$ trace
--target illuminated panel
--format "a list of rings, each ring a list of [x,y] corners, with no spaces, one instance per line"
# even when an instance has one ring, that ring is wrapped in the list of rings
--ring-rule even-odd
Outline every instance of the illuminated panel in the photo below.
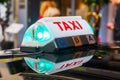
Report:
[[[55,39],[55,40],[59,48],[61,49],[64,48],[62,49],[67,48],[69,47],[67,44],[66,38],[59,38]]]
[[[95,38],[93,35],[83,35],[81,36],[75,36],[71,37],[59,38],[55,39],[55,41],[59,49],[60,48],[61,50],[61,48],[65,49],[64,48],[74,47],[78,47],[83,45],[94,44],[96,43]]]
[[[86,35],[87,41],[88,39],[89,44],[94,44],[96,41],[94,36],[92,35]]]
[[[72,37],[73,41],[76,47],[77,46],[81,46],[82,44],[82,42],[79,36],[75,36],[77,37]]]

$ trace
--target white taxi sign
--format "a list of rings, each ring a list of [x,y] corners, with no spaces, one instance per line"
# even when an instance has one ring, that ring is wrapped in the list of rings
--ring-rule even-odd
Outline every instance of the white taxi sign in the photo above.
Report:
[[[40,20],[36,22],[39,22],[37,23],[42,22],[45,26],[46,27],[52,32],[54,38],[55,37],[56,38],[69,36],[82,35],[93,34],[93,30],[92,32],[91,27],[87,22],[88,21],[83,20],[80,16],[69,16],[65,17],[56,17],[52,18],[54,17],[40,19]]]
[[[45,51],[52,51],[50,52],[54,51],[54,49],[59,48],[59,49],[64,47],[64,48],[79,46],[89,44],[94,44],[96,42],[94,38],[94,33],[92,28],[87,21],[83,19],[79,16],[68,16],[64,17],[53,17],[43,18],[39,20],[28,28],[25,33],[23,39],[21,47],[21,50],[25,51],[28,50],[29,53],[29,50],[34,50],[32,49],[31,48],[34,48],[35,52],[36,52],[37,49],[38,51],[40,50],[35,48],[41,47],[43,48],[44,46]],[[92,40],[91,42],[89,39],[90,37]],[[69,42],[71,43],[66,43]],[[49,49],[50,48],[51,48],[53,49]],[[26,47],[27,49],[25,49]],[[30,49],[28,49],[29,47]],[[60,38],[62,39],[59,39]],[[52,45],[53,44],[55,45]]]

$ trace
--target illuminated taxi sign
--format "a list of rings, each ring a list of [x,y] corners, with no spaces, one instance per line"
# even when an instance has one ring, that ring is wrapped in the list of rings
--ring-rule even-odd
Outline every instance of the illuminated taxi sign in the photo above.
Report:
[[[90,34],[94,34],[95,33],[91,30],[91,26],[87,23],[88,22],[80,18],[82,17],[79,16],[72,16],[70,17],[62,17],[48,18],[44,18],[38,21],[39,22],[41,22],[45,24],[48,29],[52,32],[54,38],[65,37],[71,36],[82,35]]]
[[[33,52],[39,51],[41,50],[49,52],[53,52],[57,49],[63,49],[71,47],[77,47],[88,44],[91,45],[91,44],[95,44],[96,42],[94,35],[94,33],[91,26],[89,25],[87,21],[83,20],[80,16],[69,16],[67,17],[57,17],[43,18],[39,20],[28,28],[25,33],[21,47],[21,51],[25,51],[32,52],[32,50],[34,50]]]

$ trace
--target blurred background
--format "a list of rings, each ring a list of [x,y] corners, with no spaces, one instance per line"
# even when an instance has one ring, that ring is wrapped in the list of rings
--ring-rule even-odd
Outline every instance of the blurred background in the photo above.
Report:
[[[39,19],[39,17],[44,17],[43,14],[47,9],[49,5],[47,5],[52,3],[48,3],[44,4],[43,2],[48,1],[55,2],[55,5],[51,7],[56,7],[59,9],[59,16],[81,16],[85,19],[88,20],[93,27],[95,31],[95,33],[98,38],[99,35],[99,41],[104,42],[106,42],[107,41],[106,36],[108,36],[107,33],[107,29],[105,25],[105,21],[107,24],[107,20],[108,8],[109,0],[1,0],[0,3],[0,23],[2,31],[2,35],[0,36],[4,37],[1,39],[1,49],[15,48],[20,46],[21,42],[24,32],[28,27]],[[51,10],[49,8],[49,12],[46,12],[52,14],[58,13],[56,10]],[[50,13],[50,11],[52,12],[53,11],[55,13]],[[46,15],[49,16],[48,14]],[[103,17],[104,19],[101,18]],[[10,46],[5,46],[8,45]],[[45,5],[42,5],[43,4]]]
[[[116,12],[116,6],[114,6],[110,1],[112,0],[0,0],[0,50],[4,50],[18,48],[20,47],[23,37],[24,33],[27,28],[38,20],[44,17],[66,16],[80,16],[84,19],[88,21],[93,28],[96,36],[97,42],[101,44],[111,46],[112,48],[111,43],[112,45],[114,41],[113,38],[113,30],[108,28],[107,25],[110,22],[114,22],[115,17],[114,16]],[[102,76],[102,77],[108,74],[109,74],[115,78],[120,79],[120,77],[117,75],[120,75],[119,70],[120,72],[120,50],[118,48],[112,49],[108,49],[105,47],[100,47],[100,48],[96,54],[94,56],[92,60],[91,60],[87,63],[83,65],[84,67],[77,69],[68,75],[72,74],[71,76],[73,77],[73,72],[75,72],[79,71],[83,73],[87,71],[90,73],[92,72],[92,75],[94,72],[98,73],[104,73]],[[8,61],[14,62],[14,59],[10,60],[5,60],[0,59],[0,69],[1,68],[0,72],[4,72],[3,76],[10,73],[4,71],[8,68],[6,68],[6,64],[1,64],[2,63],[10,62]],[[110,71],[106,72],[104,70],[100,70],[97,72],[96,69],[90,69],[93,68],[101,68],[101,69],[117,71],[118,72],[114,72]],[[17,79],[19,78],[15,76],[14,79],[12,77],[8,80],[22,80],[24,79]],[[20,59],[20,63],[16,64],[15,62],[16,65],[22,65],[23,60]],[[15,67],[12,71],[12,69],[13,68],[9,69],[14,73],[13,71],[15,71]],[[25,80],[33,80],[35,79],[26,79]],[[12,68],[13,67],[14,66],[12,62]],[[92,67],[88,69],[86,67]],[[99,79],[95,79],[95,80],[99,80]],[[62,72],[60,75],[63,74]],[[19,58],[16,59],[19,60]],[[43,80],[41,79],[40,79],[38,80]],[[100,80],[104,80],[102,79],[100,79]],[[24,68],[26,67],[21,67]],[[34,77],[36,76],[35,74]],[[88,80],[90,79],[85,79]],[[108,80],[110,79],[105,79]],[[116,79],[111,79],[114,80]]]

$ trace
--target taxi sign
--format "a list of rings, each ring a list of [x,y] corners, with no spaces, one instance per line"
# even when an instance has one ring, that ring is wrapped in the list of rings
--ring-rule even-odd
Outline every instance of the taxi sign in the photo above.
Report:
[[[57,49],[60,49],[72,47],[77,47],[88,44],[88,45],[95,44],[96,42],[94,35],[93,29],[92,28],[87,21],[86,21],[79,16],[68,16],[66,17],[55,17],[43,18],[39,20],[28,28],[25,33],[23,39],[21,47],[21,51],[32,52],[38,52],[42,50],[49,52],[54,52],[56,48]],[[85,42],[86,41],[88,42]]]
[[[48,18],[44,18],[38,21],[38,24],[40,22],[44,23],[45,26],[52,32],[53,36],[53,37],[57,38],[61,37],[65,37],[72,36],[81,35],[94,34],[92,30],[91,31],[91,26],[86,22],[88,21],[86,21],[79,16],[72,16],[70,17],[62,17]]]

